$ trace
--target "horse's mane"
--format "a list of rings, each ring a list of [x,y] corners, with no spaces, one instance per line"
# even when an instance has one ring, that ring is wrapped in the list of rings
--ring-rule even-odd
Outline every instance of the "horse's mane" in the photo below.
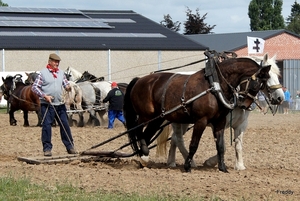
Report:
[[[275,55],[270,59],[268,59],[267,60],[266,64],[269,65],[271,65],[271,72],[275,73],[276,75],[281,76],[280,70],[277,64],[276,63],[276,55]],[[267,55],[261,56],[249,56],[245,58],[250,58],[257,62],[258,63],[259,63],[264,60],[264,57],[266,56],[268,58],[268,55],[266,54]]]

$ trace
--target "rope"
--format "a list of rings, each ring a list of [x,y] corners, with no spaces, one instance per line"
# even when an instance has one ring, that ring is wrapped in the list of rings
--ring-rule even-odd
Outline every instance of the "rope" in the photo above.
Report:
[[[48,111],[49,105],[51,105],[52,106],[59,121],[61,126],[63,129],[70,143],[74,149],[77,154],[77,150],[76,150],[74,145],[72,141],[71,141],[69,136],[68,133],[67,133],[65,128],[56,110],[54,106],[55,105],[50,104],[49,104],[45,113],[45,116],[47,111]]]
[[[196,64],[201,62],[204,61],[208,60],[206,57],[205,59],[197,60],[199,61],[191,62],[191,63],[176,67],[165,69],[155,71],[154,70],[151,74],[159,72],[167,71],[176,69],[186,67],[187,66]]]

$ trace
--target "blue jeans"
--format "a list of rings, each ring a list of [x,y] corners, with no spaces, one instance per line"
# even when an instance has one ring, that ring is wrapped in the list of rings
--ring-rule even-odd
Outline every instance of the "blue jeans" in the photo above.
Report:
[[[51,141],[52,135],[52,123],[54,119],[55,118],[58,123],[60,127],[60,129],[61,139],[67,150],[74,148],[73,145],[73,140],[68,122],[68,119],[65,104],[56,106],[48,104],[41,104],[41,111],[43,119],[42,126],[42,134],[41,139],[43,147],[43,151],[51,151],[52,149],[52,145]]]
[[[113,128],[114,122],[116,118],[124,124],[125,124],[125,119],[123,115],[123,112],[118,110],[109,110],[108,113],[109,123],[108,121],[108,126],[109,130],[111,128]]]

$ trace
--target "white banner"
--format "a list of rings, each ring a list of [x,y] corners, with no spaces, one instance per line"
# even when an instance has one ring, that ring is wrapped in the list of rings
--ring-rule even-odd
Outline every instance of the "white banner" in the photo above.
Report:
[[[247,36],[248,52],[248,54],[250,54],[263,53],[264,49],[264,46],[265,40],[261,39],[263,38],[253,37],[249,37]]]

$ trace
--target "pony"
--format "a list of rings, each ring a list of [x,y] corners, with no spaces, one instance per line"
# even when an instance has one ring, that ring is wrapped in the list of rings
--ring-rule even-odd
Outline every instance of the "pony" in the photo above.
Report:
[[[177,123],[194,123],[193,132],[189,148],[189,153],[185,161],[184,168],[186,172],[190,172],[192,159],[197,149],[204,130],[208,124],[212,125],[217,150],[219,171],[228,172],[224,160],[224,132],[226,121],[226,117],[230,110],[237,106],[247,109],[252,103],[258,91],[265,85],[270,76],[269,75],[270,66],[263,66],[248,58],[231,58],[218,63],[218,53],[205,51],[205,54],[209,59],[207,67],[191,75],[183,75],[165,72],[155,73],[139,78],[134,78],[129,84],[126,90],[124,101],[124,112],[129,140],[136,155],[140,157],[142,166],[149,160],[149,152],[148,145],[152,142],[152,138],[165,120]],[[235,90],[239,85],[240,91]]]
[[[4,79],[2,76],[3,85],[1,87],[2,91],[3,89],[3,94],[6,96],[8,101],[10,105],[9,112],[9,119],[10,125],[15,126],[17,125],[17,121],[14,116],[14,112],[18,110],[22,110],[23,112],[24,124],[23,123],[24,128],[29,126],[28,115],[28,111],[35,111],[38,117],[38,122],[37,126],[41,126],[42,116],[41,118],[40,105],[40,101],[38,95],[34,93],[31,89],[32,85],[25,85],[22,80],[22,75],[18,74],[14,75],[16,76],[8,76]]]
[[[75,82],[71,81],[69,81],[69,82],[71,89],[72,90],[68,91],[64,90],[63,97],[66,107],[67,108],[69,125],[72,126],[73,126],[73,111],[74,111],[78,114],[79,118],[79,122],[77,123],[77,127],[83,127],[84,125],[83,111],[82,104],[82,90]]]
[[[243,139],[244,133],[247,127],[248,123],[248,118],[251,110],[246,110],[236,107],[231,113],[227,115],[226,122],[226,128],[232,127],[234,130],[234,137],[236,157],[234,169],[237,170],[245,170],[246,168],[243,161],[242,151]],[[277,105],[281,104],[284,99],[284,94],[280,83],[278,78],[280,75],[280,71],[276,63],[276,55],[269,59],[268,58],[268,54],[266,54],[262,57],[250,57],[260,64],[261,61],[264,65],[271,64],[271,69],[269,72],[270,78],[267,82],[267,86],[262,90],[272,104]],[[184,145],[183,135],[187,130],[190,124],[185,124],[171,123],[173,131],[172,135],[167,163],[168,167],[175,167],[176,165],[175,161],[176,147],[178,147],[183,157],[185,158],[188,156],[188,152]],[[158,155],[162,155],[162,150],[166,150],[166,139],[168,136],[169,132],[162,131],[164,132],[156,139],[162,143],[157,147],[157,151]],[[217,154],[216,156],[211,157],[204,162],[204,166],[214,167],[217,163]],[[192,167],[196,167],[195,161],[192,161]]]

